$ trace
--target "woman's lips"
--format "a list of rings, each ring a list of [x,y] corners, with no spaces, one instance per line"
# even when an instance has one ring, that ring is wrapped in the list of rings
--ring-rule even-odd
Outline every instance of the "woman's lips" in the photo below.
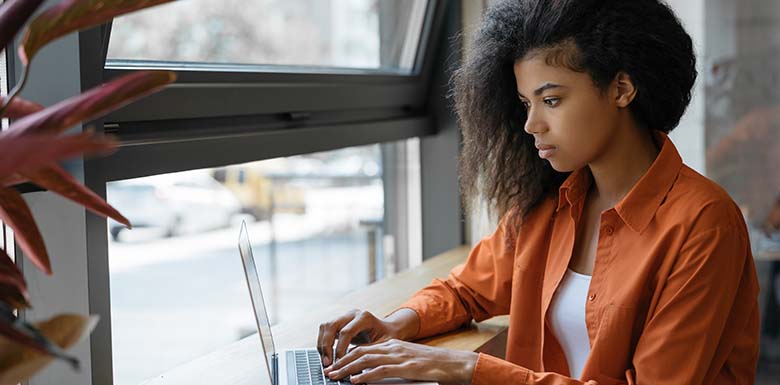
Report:
[[[536,146],[539,151],[539,157],[543,159],[547,159],[554,155],[554,154],[557,150],[557,148],[553,146],[545,145],[538,145]]]

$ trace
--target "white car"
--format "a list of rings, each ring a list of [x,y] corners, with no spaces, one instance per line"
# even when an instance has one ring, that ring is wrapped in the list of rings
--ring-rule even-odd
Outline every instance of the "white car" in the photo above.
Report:
[[[235,215],[240,214],[241,208],[240,203],[233,193],[214,179],[204,170],[183,172],[139,178],[109,183],[107,187],[107,201],[129,219],[134,228],[148,227],[160,229],[162,234],[167,237],[188,233],[200,232],[229,226]],[[124,225],[109,220],[109,231],[113,240],[119,240],[119,234],[125,229]]]

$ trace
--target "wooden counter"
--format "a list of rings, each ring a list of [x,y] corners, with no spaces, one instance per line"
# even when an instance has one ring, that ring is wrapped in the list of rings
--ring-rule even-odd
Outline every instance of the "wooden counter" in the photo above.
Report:
[[[272,327],[277,351],[315,346],[320,323],[334,318],[353,308],[368,310],[378,316],[383,316],[394,310],[419,289],[430,283],[433,279],[446,277],[451,269],[465,260],[470,250],[469,246],[462,246],[429,259],[421,265],[358,290],[312,311],[305,319],[282,323]],[[164,385],[220,384],[245,385],[270,384],[263,360],[258,336],[254,334],[235,343],[178,367],[164,374],[148,380],[143,384]],[[497,317],[481,323],[472,323],[471,327],[421,341],[425,344],[453,349],[485,352],[502,357],[506,342],[507,317]],[[150,348],[165,348],[150,346]]]

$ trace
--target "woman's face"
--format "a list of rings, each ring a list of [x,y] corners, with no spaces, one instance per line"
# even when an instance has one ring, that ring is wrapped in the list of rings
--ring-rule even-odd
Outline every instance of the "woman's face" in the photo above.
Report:
[[[595,85],[589,74],[577,72],[564,67],[547,65],[542,54],[518,60],[514,66],[514,71],[519,99],[526,108],[527,116],[525,131],[534,136],[540,157],[548,160],[553,168],[561,173],[575,170],[597,161],[600,156],[609,150],[613,136],[618,126],[618,109],[613,94],[613,86],[604,93]]]

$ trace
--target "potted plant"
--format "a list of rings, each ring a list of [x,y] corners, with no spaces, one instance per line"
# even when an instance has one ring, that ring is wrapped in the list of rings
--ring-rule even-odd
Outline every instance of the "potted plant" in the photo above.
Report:
[[[26,23],[18,50],[19,58],[24,67],[22,78],[8,96],[0,100],[0,117],[13,119],[9,129],[0,133],[0,221],[13,229],[16,243],[27,258],[38,268],[48,274],[52,274],[49,255],[31,212],[15,186],[30,182],[73,201],[99,215],[110,217],[129,227],[131,223],[99,196],[81,184],[57,163],[63,160],[84,155],[106,154],[116,147],[116,142],[112,138],[96,135],[90,129],[78,134],[64,135],[65,131],[79,122],[91,120],[158,90],[175,80],[175,74],[168,71],[141,71],[122,77],[46,108],[17,96],[26,83],[30,62],[38,51],[48,43],[67,34],[102,24],[114,17],[172,0],[64,0],[39,13],[28,22],[44,0],[6,0],[0,7],[0,46],[7,47]],[[78,361],[64,352],[92,327],[96,318],[78,314],[63,314],[32,324],[20,321],[17,311],[30,307],[25,280],[13,260],[8,254],[5,237],[0,254],[0,384],[15,384],[28,378],[55,358],[63,359],[78,367]]]

